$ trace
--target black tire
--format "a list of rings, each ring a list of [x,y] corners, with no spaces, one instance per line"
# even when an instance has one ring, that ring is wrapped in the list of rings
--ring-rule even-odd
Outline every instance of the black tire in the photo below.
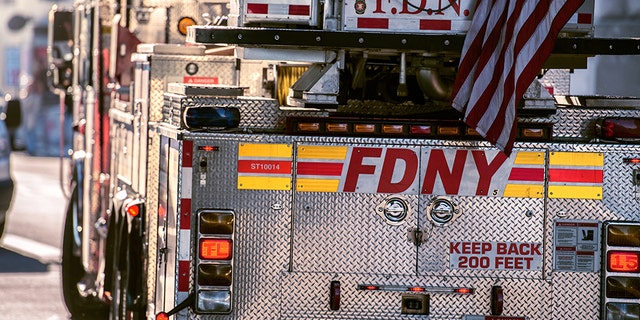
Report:
[[[74,235],[76,231],[74,227],[74,216],[78,218],[77,191],[77,187],[74,186],[72,196],[69,201],[65,221],[63,238],[61,271],[63,295],[64,300],[68,310],[74,320],[81,319],[107,319],[108,310],[106,304],[93,297],[86,297],[80,294],[77,284],[86,274],[82,264],[81,257],[74,243]]]

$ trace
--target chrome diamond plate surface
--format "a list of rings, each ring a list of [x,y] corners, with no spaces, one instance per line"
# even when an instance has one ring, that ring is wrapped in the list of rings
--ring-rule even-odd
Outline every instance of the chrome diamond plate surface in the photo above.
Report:
[[[238,153],[238,140],[200,138],[186,134],[185,139],[193,138],[195,146],[202,144],[219,146],[219,152],[195,152],[194,159],[206,158],[208,164],[207,181],[204,185],[200,183],[199,174],[194,172],[192,195],[192,214],[201,208],[233,209],[235,213],[234,257],[235,261],[233,279],[235,295],[232,315],[220,318],[247,319],[277,319],[280,301],[281,273],[289,268],[292,196],[290,191],[269,191],[237,190],[237,173],[235,169]],[[247,141],[265,143],[288,143],[278,138],[247,136]]]
[[[543,199],[519,198],[473,197],[452,197],[452,202],[457,203],[463,214],[449,225],[444,227],[432,226],[426,216],[426,209],[433,196],[421,196],[419,214],[421,227],[426,230],[425,243],[419,247],[418,266],[420,274],[429,275],[465,277],[487,277],[504,279],[515,278],[523,278],[542,279],[542,270],[523,271],[511,270],[464,270],[452,269],[449,264],[448,250],[442,250],[449,247],[450,241],[485,241],[508,242],[523,242],[544,243],[544,203]]]
[[[590,141],[596,137],[595,130],[595,123],[597,118],[604,117],[640,117],[640,109],[635,105],[630,105],[627,107],[618,107],[614,108],[603,106],[600,107],[594,106],[590,108],[578,108],[559,106],[554,114],[548,117],[540,118],[520,118],[520,121],[533,122],[553,123],[553,136],[557,139],[563,139],[579,141]]]
[[[195,319],[421,319],[425,316],[400,315],[402,291],[357,291],[358,284],[452,287],[473,287],[476,291],[471,295],[431,293],[430,319],[460,319],[465,314],[488,314],[491,286],[501,285],[505,295],[505,315],[526,316],[531,320],[556,319],[599,319],[600,274],[596,272],[559,272],[553,270],[553,222],[557,219],[579,219],[594,220],[621,219],[638,220],[636,188],[631,185],[631,171],[639,166],[622,162],[625,157],[640,156],[640,145],[569,144],[517,144],[517,149],[543,151],[547,154],[558,151],[604,152],[603,200],[475,197],[451,196],[464,213],[447,227],[431,226],[424,214],[432,195],[407,196],[412,211],[409,221],[401,226],[390,226],[373,210],[388,194],[325,193],[237,190],[237,147],[240,142],[273,143],[297,144],[403,146],[484,148],[487,144],[438,141],[360,138],[294,137],[257,134],[183,133],[196,144],[220,146],[219,152],[198,152],[196,157],[207,157],[209,171],[207,186],[193,186],[194,207],[233,208],[238,215],[236,234],[234,287],[236,294],[231,316],[189,316]],[[450,269],[448,258],[448,242],[457,240],[529,242],[543,243],[543,270],[525,271],[497,270],[475,271]],[[341,281],[341,309],[335,312],[328,308],[330,281]],[[426,231],[425,240],[418,248],[408,240],[408,230],[416,227]]]
[[[193,77],[216,78],[218,84],[243,86],[248,88],[244,94],[258,96],[262,96],[262,63],[256,62],[243,62],[238,73],[236,73],[236,59],[231,56],[210,56],[174,55],[154,54],[149,57],[150,65],[150,90],[149,95],[150,109],[149,116],[151,121],[162,121],[162,108],[164,101],[163,94],[166,92],[167,84],[171,82],[184,82],[186,77]],[[196,73],[192,74],[187,73],[187,66],[190,62],[198,66]]]
[[[406,223],[398,226],[390,225],[376,212],[376,206],[384,201],[385,195],[327,193],[323,194],[313,193],[297,193],[296,198],[293,237],[293,261],[294,271],[309,272],[384,274],[401,274],[408,275],[416,273],[415,267],[416,247],[408,238],[407,233],[410,229],[417,227],[416,209],[417,205],[417,197],[407,197],[411,211]]]
[[[157,250],[158,250],[157,237],[154,232],[158,227],[158,191],[159,179],[160,139],[154,130],[149,130],[147,168],[147,186],[146,201],[147,223],[147,230],[150,230],[149,235],[146,239],[147,241],[147,255],[149,263],[147,266],[147,301],[150,303],[155,301],[156,292]],[[155,314],[154,306],[149,306],[149,310],[151,314]]]

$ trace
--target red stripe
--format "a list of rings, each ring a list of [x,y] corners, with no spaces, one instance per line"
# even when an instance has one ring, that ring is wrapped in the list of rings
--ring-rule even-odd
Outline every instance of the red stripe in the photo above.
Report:
[[[298,162],[296,171],[298,175],[307,175],[330,176],[341,176],[343,167],[343,163],[327,163],[305,162]]]
[[[578,24],[591,24],[592,22],[592,15],[590,14],[583,13],[579,13],[578,16]]]
[[[598,184],[603,182],[603,170],[578,169],[549,169],[549,182],[558,182],[581,183],[598,183]]]
[[[189,289],[190,275],[189,277],[190,271],[190,261],[186,260],[188,261],[179,261],[178,274],[178,291],[181,292],[187,292]]]
[[[451,21],[449,20],[437,20],[425,19],[421,19],[420,22],[420,30],[451,30]]]
[[[274,174],[291,174],[292,161],[281,160],[265,160],[257,159],[255,160],[238,160],[238,173]]]
[[[358,18],[357,27],[360,28],[369,28],[384,29],[388,29],[388,24],[389,20],[385,18]]]
[[[544,182],[544,169],[540,168],[512,168],[511,172],[508,179],[510,181],[519,181],[540,182]]]
[[[310,6],[308,5],[289,5],[289,12],[287,12],[291,15],[301,15],[308,16],[310,13]]]
[[[180,229],[183,230],[189,230],[190,228],[191,216],[191,199],[183,198],[181,199],[180,210]]]
[[[268,12],[268,4],[253,3],[249,3],[248,5],[247,3],[247,8],[248,14],[267,14]]]
[[[182,167],[188,168],[192,168],[193,156],[193,142],[189,140],[185,140],[183,141],[182,160]]]

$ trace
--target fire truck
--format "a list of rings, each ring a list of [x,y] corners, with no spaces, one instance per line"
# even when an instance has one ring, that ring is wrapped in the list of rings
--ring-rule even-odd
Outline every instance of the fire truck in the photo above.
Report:
[[[600,38],[593,36],[594,1],[586,0],[564,26],[539,77],[527,89],[518,108],[516,143],[508,155],[482,139],[449,104],[450,93],[464,41],[479,1],[255,0],[149,0],[105,1],[77,0],[72,8],[54,8],[50,15],[49,49],[51,85],[72,112],[74,135],[61,269],[64,300],[74,319],[479,319],[637,319],[640,315],[640,144],[640,100],[632,97],[570,96],[570,70],[584,68],[592,55],[640,55],[640,40]]]

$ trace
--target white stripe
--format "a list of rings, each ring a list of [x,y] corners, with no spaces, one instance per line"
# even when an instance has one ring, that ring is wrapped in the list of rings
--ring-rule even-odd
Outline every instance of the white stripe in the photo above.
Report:
[[[179,231],[179,241],[178,260],[184,260],[188,261],[191,260],[190,253],[191,255],[191,230],[187,229],[182,229],[180,230]]]
[[[192,175],[193,169],[190,167],[182,167],[182,171],[181,178],[182,176],[181,187],[181,198],[191,199],[192,195]]]

